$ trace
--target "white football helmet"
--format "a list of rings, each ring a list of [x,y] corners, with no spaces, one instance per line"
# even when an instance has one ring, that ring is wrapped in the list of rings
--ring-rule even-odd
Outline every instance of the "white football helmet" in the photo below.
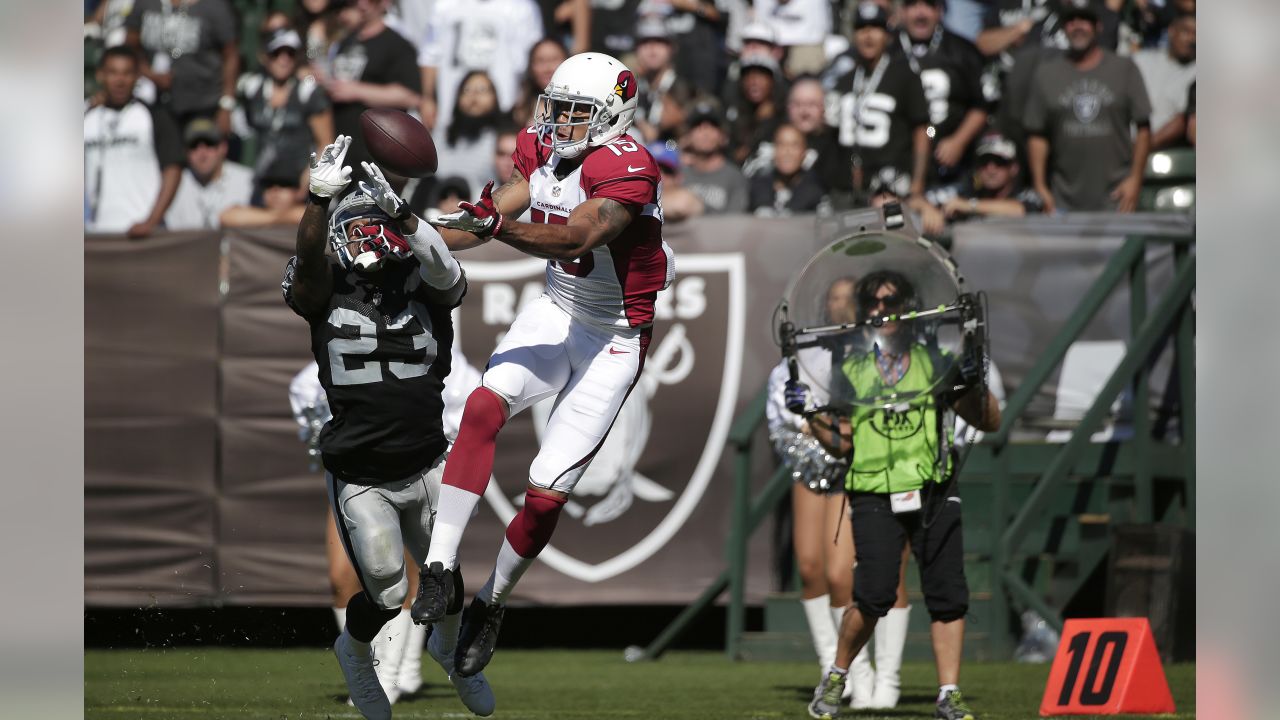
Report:
[[[534,119],[541,144],[552,149],[560,157],[570,159],[578,156],[588,147],[600,146],[623,134],[631,127],[637,106],[637,80],[631,71],[617,59],[602,53],[588,52],[571,56],[559,65],[537,102]],[[587,126],[586,136],[577,140],[565,140],[556,136],[558,128],[569,128],[571,137],[575,128]],[[590,111],[587,118],[575,118],[575,114]]]

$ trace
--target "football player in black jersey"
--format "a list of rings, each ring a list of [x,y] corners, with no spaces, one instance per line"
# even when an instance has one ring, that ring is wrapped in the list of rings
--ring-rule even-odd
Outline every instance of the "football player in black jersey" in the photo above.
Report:
[[[366,718],[391,718],[391,704],[376,675],[370,641],[399,611],[408,591],[402,547],[407,547],[420,563],[428,550],[447,446],[442,420],[444,378],[449,374],[453,333],[451,310],[459,304],[468,286],[464,274],[435,229],[412,213],[373,164],[362,165],[368,180],[335,204],[330,215],[325,210],[350,184],[351,167],[342,165],[352,138],[343,135],[311,160],[309,200],[297,233],[296,256],[289,261],[282,286],[287,304],[310,324],[312,349],[333,416],[318,438],[331,505],[344,547],[364,588],[348,601],[346,626],[333,646],[355,705]],[[493,693],[481,674],[463,679],[452,672],[452,658],[460,620],[462,589],[457,587],[458,603],[434,629],[427,650],[445,669],[463,701],[478,716],[493,713]],[[326,240],[334,252],[325,254]]]
[[[968,167],[971,146],[986,126],[988,114],[981,84],[983,60],[976,48],[968,41],[946,30],[941,23],[943,0],[904,0],[901,13],[902,27],[898,32],[897,42],[906,61],[920,78],[928,108],[929,120],[927,133],[932,143],[934,164],[929,184],[956,182]]]
[[[930,142],[926,129],[929,118],[921,81],[903,58],[891,56],[888,50],[892,38],[888,30],[888,14],[879,4],[867,1],[859,4],[855,13],[853,47],[835,60],[823,83],[828,87],[827,122],[838,129],[838,141],[842,149],[849,153],[855,198],[864,201],[872,178],[899,178],[901,186],[892,188],[898,196],[923,199],[929,156]]]

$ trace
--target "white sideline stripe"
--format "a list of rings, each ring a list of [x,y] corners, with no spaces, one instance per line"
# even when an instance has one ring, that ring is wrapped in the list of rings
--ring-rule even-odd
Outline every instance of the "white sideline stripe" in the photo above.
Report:
[[[134,716],[141,714],[157,713],[169,716],[184,714],[206,713],[224,716],[232,708],[224,707],[207,707],[195,706],[169,707],[153,705],[131,706],[97,706],[92,709],[94,713],[119,713]],[[472,718],[477,717],[470,713],[452,712],[438,713],[428,707],[412,708],[401,705],[395,705],[395,713],[396,717],[431,717],[454,718]],[[322,714],[324,718],[351,718],[362,720],[363,715],[358,712],[327,711],[317,711],[316,718]],[[233,709],[238,713],[244,709]]]

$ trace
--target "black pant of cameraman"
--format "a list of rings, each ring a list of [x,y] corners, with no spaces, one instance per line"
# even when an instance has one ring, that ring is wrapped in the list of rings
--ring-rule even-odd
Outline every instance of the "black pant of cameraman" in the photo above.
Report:
[[[888,494],[856,492],[849,493],[856,560],[853,591],[853,602],[866,617],[883,618],[895,604],[903,546],[908,540],[920,572],[925,603],[933,622],[949,622],[964,617],[968,608],[969,594],[964,567],[960,498],[954,495],[944,496],[950,484],[927,483],[921,491],[922,510],[898,514],[893,513]]]

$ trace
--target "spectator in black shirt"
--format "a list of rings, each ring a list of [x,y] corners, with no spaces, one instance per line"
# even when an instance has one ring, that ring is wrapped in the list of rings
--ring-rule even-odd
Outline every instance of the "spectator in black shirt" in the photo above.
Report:
[[[256,142],[257,156],[254,168],[255,189],[259,195],[267,187],[279,187],[293,183],[299,203],[305,198],[308,158],[312,150],[319,152],[334,139],[334,119],[328,96],[312,75],[298,78],[298,68],[303,55],[303,44],[300,35],[290,27],[268,33],[262,40],[262,71],[244,75],[238,83],[237,97]]]
[[[637,11],[641,4],[641,0],[589,0],[593,12],[591,20],[591,50],[604,53],[620,59],[634,50],[635,39],[633,34],[636,27]]]
[[[320,79],[333,103],[335,132],[353,137],[346,161],[353,169],[353,178],[359,179],[364,175],[360,163],[372,160],[367,150],[359,124],[360,114],[372,107],[385,107],[406,110],[418,107],[420,103],[421,75],[417,64],[414,46],[384,23],[388,0],[362,0],[344,9],[341,15],[350,32],[337,44],[330,74]]]
[[[674,64],[675,47],[663,22],[655,18],[643,20],[636,29],[635,46],[636,60],[634,64],[638,81],[637,108],[635,115],[635,126],[647,142],[676,139],[686,120],[685,108],[692,104],[695,94],[691,84],[679,77]]]
[[[773,166],[749,179],[749,208],[754,214],[762,216],[783,216],[801,212],[811,212],[817,209],[824,197],[823,188],[814,174],[802,166],[808,149],[804,133],[792,125],[784,124],[777,128],[773,137]]]
[[[836,130],[825,123],[825,92],[819,80],[812,76],[800,76],[792,85],[786,102],[786,121],[804,134],[808,149],[804,157],[803,167],[807,170],[812,170],[826,189],[846,192],[851,189],[848,156],[839,149]],[[759,145],[744,165],[744,173],[750,176],[767,170],[773,163],[774,145],[771,138]]]
[[[942,209],[948,220],[972,217],[1020,217],[1043,212],[1043,203],[1038,193],[1021,183],[1016,147],[1012,141],[997,133],[983,136],[977,148],[974,172],[966,176],[959,185],[930,192],[930,200]]]
[[[852,161],[851,176],[855,194],[866,192],[872,178],[881,176],[907,186],[897,191],[922,201],[928,169],[930,142],[926,129],[929,117],[921,81],[904,59],[891,57],[887,52],[891,38],[888,31],[888,13],[874,2],[862,2],[857,8],[854,23],[854,47],[843,56],[850,59],[838,64],[850,69],[831,80],[828,89],[827,122],[839,130],[838,143]]]
[[[734,163],[741,164],[755,151],[759,144],[769,139],[783,119],[783,95],[779,94],[781,74],[780,65],[769,55],[752,55],[743,57],[740,61],[740,69],[738,102],[727,109],[726,114],[729,124],[730,151]]]
[[[590,48],[590,40],[592,36],[592,8],[589,0],[537,0],[541,11],[544,31],[547,37],[572,46],[572,54],[587,52]]]
[[[898,41],[906,61],[920,77],[929,113],[928,135],[933,143],[934,171],[932,181],[944,183],[956,180],[964,174],[971,145],[985,128],[988,117],[981,84],[983,65],[982,57],[971,43],[945,29],[941,22],[943,0],[904,0],[901,13],[902,26],[898,33]]]
[[[637,10],[639,17],[656,16],[664,19],[677,47],[677,70],[681,77],[687,78],[701,94],[717,95],[724,77],[726,58],[723,51],[725,17],[721,10],[721,0],[643,0]]]

